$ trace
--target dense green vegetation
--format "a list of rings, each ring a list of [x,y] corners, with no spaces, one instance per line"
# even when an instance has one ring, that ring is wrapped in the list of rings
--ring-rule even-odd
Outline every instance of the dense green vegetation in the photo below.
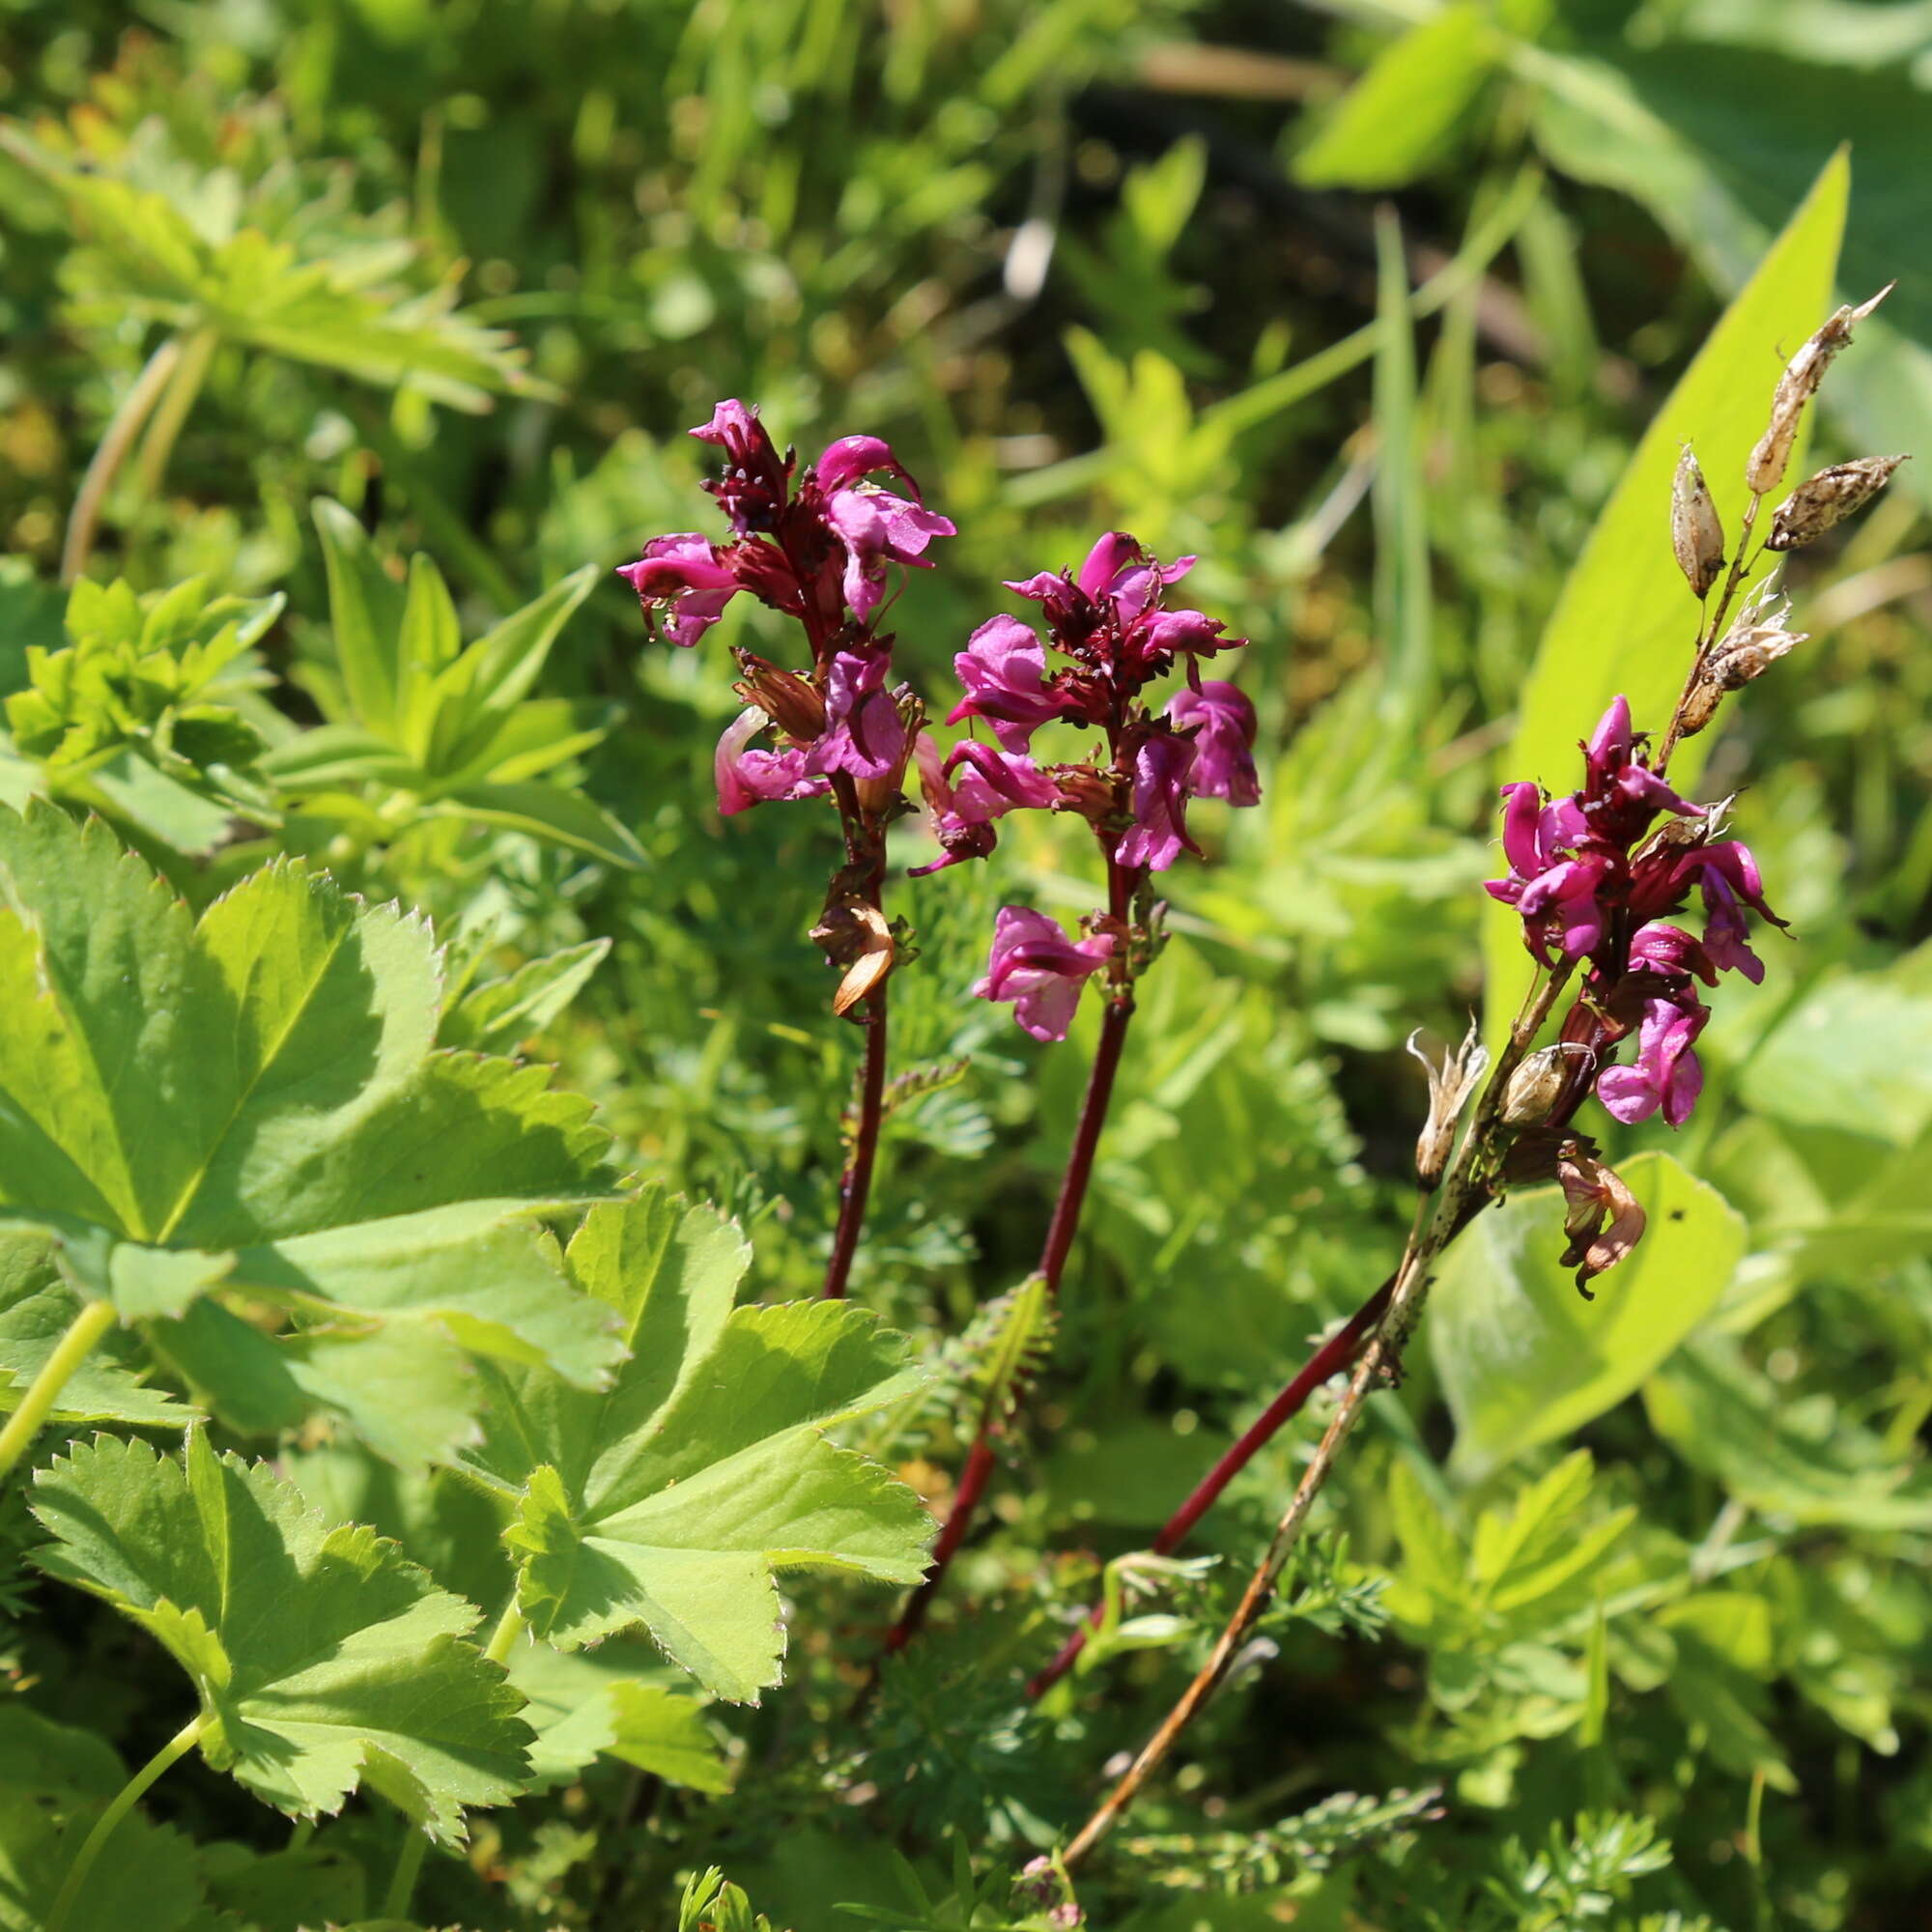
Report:
[[[1932,1912],[1932,190],[1923,165],[1932,16],[1917,0],[1332,0],[1321,10],[1140,0],[154,0],[137,9],[14,0],[0,51],[0,1932],[263,1932],[384,1922],[469,1927],[1056,1927],[1890,1932]],[[1058,1045],[971,993],[1005,904],[1074,920],[1105,896],[1100,856],[1065,814],[1014,813],[989,858],[907,880],[937,849],[910,815],[893,829],[886,909],[918,936],[893,975],[888,1112],[848,1299],[821,1302],[862,1040],[810,937],[841,847],[823,806],[717,812],[713,746],[741,708],[725,642],[798,665],[795,626],[741,596],[699,650],[651,638],[616,568],[661,532],[724,533],[695,426],[733,396],[806,454],[853,432],[882,437],[955,529],[889,608],[900,676],[944,719],[968,634],[1113,528],[1197,563],[1185,596],[1252,641],[1212,667],[1255,700],[1261,805],[1197,804],[1137,1011],[1057,1306],[1028,1290],[1104,1022],[1094,996]],[[1804,465],[1916,450],[1883,497],[1788,564],[1800,645],[1680,753],[1672,782],[1731,809],[1791,936],[1759,932],[1763,984],[1724,979],[1689,1123],[1583,1119],[1650,1213],[1640,1247],[1578,1299],[1553,1188],[1514,1192],[1445,1254],[1398,1393],[1375,1394],[1233,1675],[1112,1833],[1069,1875],[1052,1863],[1211,1652],[1343,1386],[1269,1441],[1173,1557],[1145,1552],[1207,1468],[1403,1253],[1427,1095],[1404,1040],[1502,1039],[1530,974],[1519,919],[1492,901],[1499,781],[1581,782],[1578,744],[1618,693],[1659,732],[1696,637],[1667,531],[1673,468],[1690,439],[1729,530],[1782,360],[1830,311],[1897,282],[1826,383]],[[984,1506],[914,1641],[880,1654],[986,1418],[999,1449]],[[1094,1599],[1106,1616],[1062,1682],[1027,1690]]]

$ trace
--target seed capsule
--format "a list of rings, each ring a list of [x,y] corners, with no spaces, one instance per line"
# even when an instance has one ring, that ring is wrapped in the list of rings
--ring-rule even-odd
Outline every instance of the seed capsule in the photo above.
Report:
[[[1854,325],[1868,316],[1890,292],[1890,283],[1861,306],[1842,306],[1801,348],[1786,366],[1775,393],[1770,423],[1747,463],[1746,481],[1753,496],[1763,496],[1777,486],[1784,473],[1805,406],[1816,392],[1833,357],[1852,341]]]
[[[1861,459],[1826,468],[1805,481],[1776,511],[1766,548],[1782,553],[1806,546],[1855,513],[1882,490],[1905,455]]]
[[[1503,1125],[1518,1128],[1539,1126],[1548,1118],[1563,1092],[1568,1076],[1568,1060],[1573,1048],[1561,1043],[1542,1048],[1526,1057],[1512,1074],[1502,1099],[1500,1116]]]
[[[1682,453],[1673,481],[1670,528],[1673,554],[1694,595],[1702,601],[1714,585],[1724,562],[1724,535],[1719,514],[1694,454],[1687,447]]]

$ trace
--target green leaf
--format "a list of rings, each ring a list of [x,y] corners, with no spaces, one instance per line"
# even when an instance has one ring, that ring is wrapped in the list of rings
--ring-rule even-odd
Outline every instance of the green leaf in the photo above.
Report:
[[[1718,1303],[1744,1251],[1744,1223],[1719,1196],[1667,1155],[1652,1152],[1634,1157],[1621,1172],[1648,1216],[1645,1236],[1632,1255],[1596,1284],[1597,1300],[1585,1302],[1558,1260],[1565,1246],[1562,1195],[1553,1187],[1519,1194],[1479,1218],[1453,1245],[1441,1268],[1428,1324],[1431,1352],[1457,1428],[1454,1467],[1473,1479],[1538,1444],[1570,1435],[1634,1392]]]
[[[59,1274],[44,1232],[0,1230],[0,1411],[12,1411],[81,1308],[81,1297]],[[180,1428],[193,1419],[197,1411],[164,1390],[145,1387],[138,1373],[125,1367],[104,1344],[65,1383],[49,1418],[57,1423],[112,1422]]]
[[[519,832],[631,870],[645,869],[648,858],[631,831],[582,794],[556,785],[533,782],[466,784],[425,808],[427,815],[457,816]]]
[[[0,1702],[0,1792],[104,1802],[116,1796],[126,1780],[126,1771],[113,1749],[92,1731],[56,1721],[32,1709],[15,1693]]]
[[[1534,780],[1561,793],[1580,778],[1579,746],[1614,696],[1627,695],[1639,728],[1662,730],[1688,670],[1700,610],[1677,568],[1667,537],[1672,474],[1684,442],[1692,443],[1729,531],[1736,532],[1745,498],[1742,476],[1747,453],[1764,427],[1780,360],[1820,323],[1831,297],[1849,191],[1849,167],[1842,155],[1832,161],[1653,419],[1568,578],[1540,642],[1512,739],[1497,767],[1505,781]],[[1485,907],[1486,1033],[1493,1048],[1532,977],[1519,919],[1499,904]],[[1695,737],[1678,751],[1671,779],[1681,788],[1694,783],[1708,739]]]
[[[586,564],[511,615],[470,646],[437,676],[435,722],[423,763],[433,774],[459,773],[487,758],[492,742],[528,693],[564,624],[589,593],[599,575],[597,565]]]
[[[718,1794],[729,1788],[731,1772],[701,1706],[689,1695],[640,1677],[616,1644],[568,1654],[539,1643],[519,1646],[509,1661],[510,1680],[529,1699],[526,1714],[538,1734],[531,1747],[532,1783],[539,1788],[570,1779],[600,1756],[611,1757],[689,1789]]]
[[[120,1820],[109,1855],[97,1858],[68,1912],[63,1932],[209,1932],[194,1845],[180,1833],[149,1822],[137,1812]],[[56,1814],[32,1804],[0,1804],[0,1932],[43,1932],[74,1857],[104,1805],[105,1802]]]
[[[437,992],[432,938],[422,922],[358,902],[297,864],[275,863],[213,903],[198,921],[101,827],[38,805],[23,818],[0,813],[0,1219],[48,1229],[70,1282],[142,1321],[175,1316],[217,1284],[278,1301],[306,1321],[417,1330],[427,1351],[494,1350],[596,1384],[621,1350],[610,1313],[573,1292],[534,1213],[597,1192],[605,1139],[575,1097],[549,1092],[546,1069],[433,1048]],[[259,1410],[259,1387],[237,1395]]]
[[[913,1493],[875,1465],[825,1439],[825,1428],[895,1400],[915,1381],[903,1343],[850,1304],[819,1302],[731,1310],[749,1254],[735,1227],[708,1208],[689,1208],[654,1189],[631,1203],[594,1208],[568,1253],[574,1280],[620,1315],[633,1355],[608,1394],[574,1391],[547,1370],[490,1370],[484,1443],[463,1464],[517,1508],[506,1541],[519,1559],[519,1603],[538,1636],[568,1649],[639,1625],[715,1695],[746,1702],[779,1681],[783,1640],[775,1573],[787,1568],[838,1569],[903,1586],[919,1579],[933,1523]]]
[[[1869,1530],[1923,1530],[1932,1525],[1932,1476],[1921,1459],[1902,1460],[1880,1437],[1839,1417],[1828,1397],[1813,1397],[1798,1405],[1747,1363],[1735,1344],[1712,1335],[1686,1350],[1644,1387],[1645,1404],[1654,1427],[1691,1463],[1717,1478],[1740,1502],[1804,1525],[1826,1524]]]
[[[329,593],[330,622],[346,693],[357,725],[394,743],[397,726],[397,697],[401,681],[400,643],[408,594],[384,567],[358,520],[339,502],[320,497],[311,506],[323,550]]]
[[[612,941],[606,936],[527,962],[509,975],[469,987],[443,1012],[440,1035],[443,1045],[474,1048],[492,1044],[506,1050],[543,1030],[570,1005],[610,952]]]
[[[1342,99],[1293,163],[1294,179],[1310,187],[1389,188],[1406,185],[1441,157],[1499,56],[1501,45],[1481,6],[1461,0],[1408,30],[1382,51]]]
[[[98,1438],[36,1472],[33,1511],[55,1540],[36,1557],[48,1575],[98,1595],[156,1638],[190,1676],[200,1704],[203,1756],[266,1802],[297,1817],[332,1812],[359,1786],[379,1792],[445,1844],[462,1842],[464,1806],[505,1803],[526,1781],[530,1732],[503,1671],[462,1638],[479,1620],[474,1607],[444,1592],[371,1529],[329,1525],[266,1465],[215,1454],[196,1430],[183,1459],[161,1458],[142,1442]]]

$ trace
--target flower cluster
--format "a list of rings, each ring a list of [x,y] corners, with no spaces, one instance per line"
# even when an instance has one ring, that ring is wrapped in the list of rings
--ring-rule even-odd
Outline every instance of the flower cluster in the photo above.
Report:
[[[1194,565],[1190,555],[1164,566],[1130,535],[1111,531],[1095,544],[1077,572],[1042,573],[1006,586],[1037,604],[1047,641],[1062,662],[1051,670],[1038,632],[1011,614],[992,617],[975,632],[954,663],[965,693],[947,722],[983,721],[995,743],[969,737],[943,758],[928,737],[917,751],[922,786],[943,854],[926,872],[992,852],[999,819],[1018,809],[1070,811],[1087,818],[1098,838],[1117,888],[1114,906],[1087,923],[1097,937],[1075,945],[1040,915],[1009,908],[1001,914],[988,973],[975,990],[990,1000],[1014,1000],[1021,1024],[1043,1040],[1064,1038],[1081,982],[1106,958],[1125,970],[1123,907],[1151,873],[1170,868],[1183,850],[1198,851],[1185,823],[1189,800],[1215,796],[1243,807],[1259,802],[1253,706],[1232,684],[1201,677],[1200,662],[1246,641],[1222,636],[1224,625],[1194,609],[1167,609],[1166,594]],[[1034,734],[1053,723],[1102,732],[1105,746],[1069,762],[1041,763],[1034,753]],[[1158,717],[1141,699],[1146,687],[1179,666],[1187,680]],[[1057,979],[1059,990],[1048,998],[1041,976]]]
[[[1749,944],[1751,916],[1781,925],[1765,901],[1758,868],[1747,845],[1717,837],[1725,808],[1687,804],[1650,765],[1625,698],[1615,698],[1585,747],[1584,785],[1562,799],[1549,802],[1533,782],[1504,786],[1503,848],[1512,870],[1486,890],[1520,913],[1528,949],[1544,965],[1582,961],[1588,969],[1584,992],[1563,1033],[1577,1072],[1568,1084],[1583,1092],[1593,1075],[1596,1094],[1613,1118],[1630,1124],[1659,1113],[1673,1127],[1687,1120],[1703,1083],[1693,1044],[1710,1017],[1697,990],[1729,970],[1759,982],[1765,969]],[[1638,1038],[1634,1064],[1612,1065],[1613,1049],[1633,1032]],[[1701,912],[1701,931],[1675,923],[1694,897]]]
[[[737,688],[750,708],[724,732],[715,759],[720,810],[729,814],[761,803],[825,795],[838,774],[895,792],[910,752],[910,697],[890,690],[891,639],[873,634],[891,565],[929,567],[923,554],[934,538],[955,534],[952,522],[925,507],[918,485],[881,439],[860,435],[838,438],[803,471],[790,450],[781,457],[756,414],[740,402],[726,399],[692,435],[724,452],[725,473],[704,486],[717,499],[734,535],[723,546],[692,531],[648,541],[638,560],[619,570],[639,595],[648,625],[678,646],[696,645],[741,591],[800,623],[808,636],[813,664],[804,678],[741,651],[745,679]],[[777,750],[753,749],[751,740],[769,729],[778,738]],[[908,493],[902,496],[874,479],[887,476]]]

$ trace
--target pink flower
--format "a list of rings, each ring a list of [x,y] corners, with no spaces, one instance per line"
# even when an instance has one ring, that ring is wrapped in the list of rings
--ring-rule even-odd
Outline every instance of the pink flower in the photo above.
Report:
[[[971,635],[966,650],[954,656],[954,667],[968,695],[947,715],[948,724],[978,717],[988,721],[1000,744],[1010,753],[1025,753],[1035,728],[1065,714],[1066,703],[1063,695],[1047,685],[1044,650],[1033,630],[1013,616],[1003,614],[988,619]]]
[[[770,722],[762,711],[754,707],[746,710],[722,735],[715,753],[714,770],[721,814],[732,815],[760,803],[821,796],[830,790],[829,780],[808,773],[806,750],[790,749],[777,753],[748,750],[749,741]]]
[[[824,510],[825,524],[846,553],[841,586],[845,603],[862,622],[869,618],[882,598],[888,562],[927,567],[921,554],[934,537],[955,535],[954,526],[948,519],[874,486],[833,490]],[[850,438],[845,442],[876,442],[877,439]]]
[[[1634,1065],[1607,1066],[1598,1077],[1596,1094],[1610,1114],[1625,1124],[1636,1123],[1661,1110],[1667,1124],[1679,1127],[1689,1116],[1702,1088],[1702,1070],[1691,1045],[1709,1018],[1708,1010],[1687,992],[1677,1000],[1649,999],[1639,1032],[1639,1051]]]
[[[1260,802],[1260,787],[1252,753],[1257,731],[1256,714],[1250,701],[1231,683],[1208,679],[1196,689],[1183,686],[1169,702],[1166,718],[1183,732],[1190,732],[1196,754],[1187,784],[1191,795],[1220,797],[1238,807],[1252,807]]]
[[[1002,753],[972,739],[957,745],[942,764],[938,748],[928,733],[921,732],[915,751],[923,790],[944,856],[931,865],[913,869],[908,876],[923,876],[964,860],[986,857],[996,846],[993,823],[1014,809],[1051,809],[1058,801],[1058,787],[1026,754]]]
[[[860,779],[884,779],[901,767],[907,750],[905,728],[896,704],[883,686],[891,668],[890,651],[877,644],[868,648],[840,650],[833,656],[823,686],[827,728],[809,751],[806,770],[818,775],[843,770]]]
[[[972,989],[975,995],[995,1002],[1013,1002],[1016,1020],[1024,1030],[1041,1041],[1063,1041],[1070,1026],[1084,981],[1107,960],[1115,944],[1110,934],[1076,942],[1069,939],[1056,921],[1030,908],[1008,906],[998,912],[987,973]]]
[[[657,537],[646,544],[639,560],[616,570],[635,588],[648,623],[654,627],[661,612],[666,619],[664,630],[673,643],[687,648],[698,642],[741,585],[727,557],[699,533],[690,532]]]
[[[1766,968],[1748,945],[1748,925],[1741,900],[1720,867],[1713,864],[1702,868],[1702,895],[1707,915],[1703,946],[1712,963],[1719,970],[1737,970],[1753,983],[1762,983]]]
[[[1115,856],[1122,866],[1161,871],[1171,867],[1182,848],[1197,850],[1187,834],[1184,818],[1188,778],[1196,756],[1194,745],[1178,735],[1163,733],[1146,739],[1136,754],[1132,791],[1133,825],[1120,840]]]
[[[1194,567],[1192,555],[1163,567],[1125,532],[1109,532],[1095,543],[1078,573],[1039,573],[1028,580],[1009,581],[1006,587],[1040,603],[1053,645],[1102,676],[1118,695],[1129,696],[1170,668],[1177,653],[1208,655],[1242,644],[1243,639],[1221,638],[1222,624],[1196,611],[1166,611],[1160,607],[1164,590]]]

